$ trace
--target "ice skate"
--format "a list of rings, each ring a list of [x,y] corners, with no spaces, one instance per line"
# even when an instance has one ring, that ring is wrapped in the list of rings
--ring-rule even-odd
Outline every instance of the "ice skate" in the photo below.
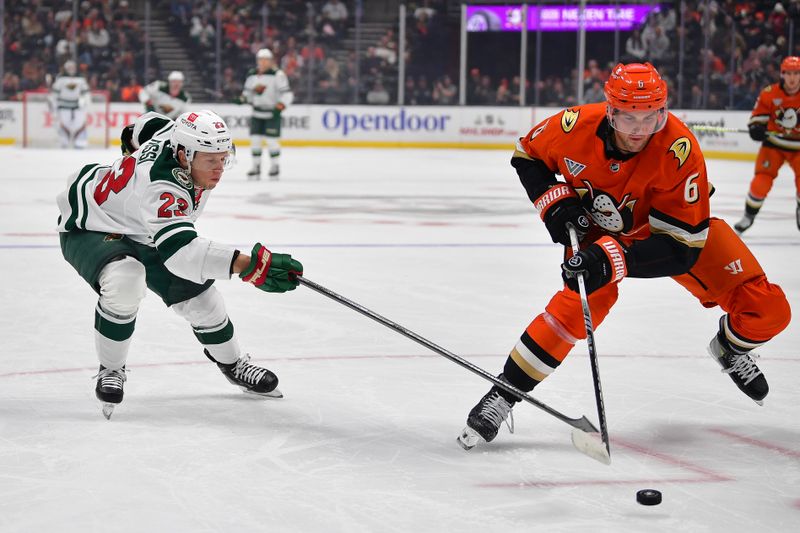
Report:
[[[110,370],[101,365],[96,376],[97,380],[95,391],[97,399],[102,402],[102,411],[105,418],[109,420],[113,413],[115,406],[122,402],[124,391],[123,389],[124,383],[127,380],[125,367],[118,370]]]
[[[759,405],[763,405],[763,400],[769,392],[768,384],[763,374],[755,363],[754,358],[758,358],[758,355],[750,353],[738,353],[731,349],[726,340],[720,338],[719,333],[711,341],[708,347],[709,354],[716,359],[722,368],[722,372],[728,374],[738,388]]]
[[[755,216],[746,213],[735,225],[734,223],[734,228],[737,232],[737,233],[741,234],[751,227],[753,225]]]
[[[270,181],[278,181],[279,179],[280,171],[280,167],[277,165],[272,165],[270,168],[269,173],[268,173]]]
[[[507,424],[510,432],[514,432],[513,416],[511,412],[514,404],[507,401],[496,388],[492,388],[469,413],[466,426],[456,440],[463,449],[469,450],[481,442],[491,442],[496,436],[502,423],[510,416],[510,420]]]
[[[260,166],[254,166],[248,171],[247,175],[247,179],[250,180],[260,180],[260,175],[261,173]]]
[[[274,373],[267,369],[250,363],[250,355],[242,355],[235,363],[226,364],[217,362],[206,349],[204,352],[209,359],[217,364],[220,370],[230,383],[241,388],[244,392],[261,396],[273,398],[283,398],[282,393],[277,389],[278,379]]]

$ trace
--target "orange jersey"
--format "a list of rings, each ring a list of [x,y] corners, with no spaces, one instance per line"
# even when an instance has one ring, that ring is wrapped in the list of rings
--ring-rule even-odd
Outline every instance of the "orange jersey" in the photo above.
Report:
[[[709,216],[709,189],[704,159],[696,139],[687,127],[673,115],[669,114],[665,128],[654,134],[642,152],[615,159],[607,150],[605,128],[608,128],[605,103],[596,103],[567,109],[543,121],[518,141],[514,156],[542,161],[552,172],[561,175],[577,192],[595,224],[625,244],[646,239],[653,234],[665,234],[691,248],[703,248],[707,236]]]
[[[790,95],[786,94],[780,82],[765,87],[760,93],[750,117],[749,124],[763,124],[767,126],[767,130],[775,135],[770,135],[764,140],[765,145],[788,150],[800,150],[800,124],[798,120],[798,113],[800,113],[800,92]]]

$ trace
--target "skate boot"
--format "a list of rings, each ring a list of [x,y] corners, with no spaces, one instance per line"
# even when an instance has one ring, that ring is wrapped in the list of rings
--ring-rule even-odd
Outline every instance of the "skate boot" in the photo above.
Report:
[[[260,180],[260,175],[261,173],[260,166],[254,166],[248,171],[247,176],[248,180]]]
[[[736,351],[719,332],[711,341],[708,347],[708,353],[715,358],[722,368],[722,373],[727,373],[739,389],[759,405],[763,405],[763,400],[769,392],[768,384],[763,374],[753,360],[759,356],[755,354]]]
[[[97,380],[95,391],[97,397],[102,403],[102,411],[105,418],[110,419],[116,405],[122,402],[124,392],[123,385],[126,380],[126,370],[124,366],[118,370],[110,370],[101,365],[96,376]]]
[[[798,230],[800,230],[800,203],[799,203],[796,208],[796,222]]]
[[[242,355],[236,362],[228,364],[217,362],[210,354],[207,350],[203,350],[205,354],[211,361],[215,362],[220,370],[230,383],[241,388],[244,392],[272,398],[283,398],[282,393],[277,389],[278,379],[276,375],[269,370],[250,363],[250,355]]]
[[[271,181],[278,181],[279,179],[280,169],[279,165],[271,165],[270,169],[268,174]]]
[[[755,216],[747,213],[745,213],[742,218],[734,225],[734,229],[738,232],[737,233],[741,234],[751,227],[753,225]]]
[[[513,403],[505,399],[494,386],[469,413],[466,426],[458,438],[457,441],[462,448],[469,450],[482,441],[489,443],[497,436],[500,426],[510,415],[510,420],[507,424],[510,432],[514,432],[513,416],[512,411]],[[499,378],[503,379],[502,373]]]

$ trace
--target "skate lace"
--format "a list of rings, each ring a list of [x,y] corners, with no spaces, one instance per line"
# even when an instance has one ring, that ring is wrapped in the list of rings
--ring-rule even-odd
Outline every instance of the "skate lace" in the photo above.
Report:
[[[265,369],[249,363],[250,357],[249,355],[245,355],[238,360],[233,370],[233,373],[235,377],[251,384],[257,384],[267,374],[267,370]]]
[[[512,408],[513,406],[502,397],[499,393],[495,393],[487,398],[483,406],[481,407],[480,414],[491,421],[497,428],[505,421],[510,433],[514,434],[514,424]]]
[[[107,387],[119,389],[123,389],[123,383],[127,380],[126,371],[125,369],[112,370],[104,368],[97,373],[92,379],[100,378],[100,386],[105,388]]]
[[[747,385],[757,377],[761,372],[755,363],[753,359],[759,357],[759,354],[740,354],[733,362],[732,366],[728,369],[723,369],[722,372],[728,374],[735,373],[742,379],[745,385]],[[734,357],[733,353],[730,357]]]

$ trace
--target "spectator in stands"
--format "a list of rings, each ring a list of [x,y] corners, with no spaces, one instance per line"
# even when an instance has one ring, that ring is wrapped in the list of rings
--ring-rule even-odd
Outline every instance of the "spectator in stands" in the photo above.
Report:
[[[440,79],[435,82],[432,94],[433,103],[437,105],[451,105],[457,103],[458,92],[458,88],[452,81],[449,75],[444,74]]]
[[[495,93],[495,99],[493,104],[503,106],[512,104],[511,94],[510,92],[509,83],[507,78],[502,78]]]
[[[584,92],[584,103],[595,103],[605,101],[605,96],[603,88],[600,81],[594,80],[588,90]]]
[[[189,33],[191,38],[200,46],[206,48],[212,47],[215,43],[214,39],[216,31],[213,25],[205,18],[196,15],[192,17],[191,28]]]
[[[234,69],[229,66],[224,68],[221,84],[222,100],[228,102],[234,101],[242,94],[242,84],[236,75]]]
[[[427,76],[421,75],[417,80],[416,99],[419,105],[430,105],[434,103],[432,90],[429,83]]]
[[[643,62],[647,56],[647,49],[646,45],[642,39],[641,33],[638,29],[634,29],[629,37],[627,38],[625,46],[628,61],[633,62]]]
[[[651,63],[658,68],[667,60],[670,50],[670,41],[660,26],[655,26],[650,36],[645,42],[646,48],[647,46],[648,57]]]
[[[472,68],[469,72],[469,76],[467,80],[467,95],[466,99],[468,104],[474,105],[478,103],[478,91],[480,87],[481,80],[480,69],[478,68]]]
[[[19,76],[12,72],[6,72],[3,78],[2,87],[2,97],[11,100],[18,100],[21,89]]]
[[[366,93],[366,101],[368,104],[379,105],[387,105],[390,101],[390,96],[380,79],[377,79],[374,83],[371,89]]]
[[[124,86],[120,88],[120,97],[121,101],[126,102],[139,102],[139,93],[143,87],[139,83],[135,77],[131,77]]]
[[[348,11],[346,5],[339,0],[328,0],[323,6],[321,10],[319,29],[322,36],[328,36],[337,40],[341,38],[346,27],[348,16]]]

